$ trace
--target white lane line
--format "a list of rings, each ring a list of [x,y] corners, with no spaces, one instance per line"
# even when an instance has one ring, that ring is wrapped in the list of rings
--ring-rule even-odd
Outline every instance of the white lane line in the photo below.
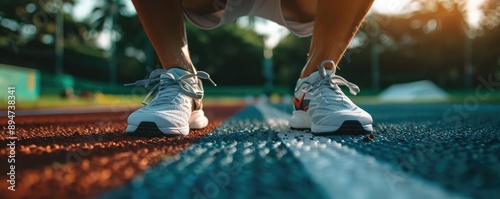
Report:
[[[436,183],[425,180],[416,176],[408,176],[401,172],[389,164],[377,160],[371,156],[361,154],[352,149],[337,142],[331,140],[326,137],[316,136],[303,131],[293,131],[288,128],[288,119],[291,115],[266,104],[257,104],[256,107],[262,114],[264,118],[273,129],[277,131],[280,138],[289,148],[299,160],[310,174],[312,178],[325,192],[329,198],[412,198],[420,199],[441,198],[465,198],[465,197],[446,190]],[[295,139],[299,136],[300,140]]]

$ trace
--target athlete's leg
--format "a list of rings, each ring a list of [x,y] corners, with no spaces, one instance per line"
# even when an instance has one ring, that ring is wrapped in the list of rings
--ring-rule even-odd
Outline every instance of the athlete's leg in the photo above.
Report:
[[[159,58],[163,68],[167,69],[175,66],[183,68],[191,72],[195,71],[189,55],[188,45],[186,35],[183,14],[183,6],[187,9],[196,13],[206,14],[217,11],[215,9],[220,7],[213,4],[214,0],[185,0],[181,2],[181,0],[132,0],[145,31],[147,34]]]
[[[208,126],[208,119],[204,114],[202,109],[203,87],[200,79],[209,79],[208,75],[203,72],[196,72],[197,77],[190,76],[196,71],[190,59],[183,16],[183,11],[192,5],[199,6],[195,3],[206,3],[207,10],[200,10],[192,9],[194,13],[203,12],[201,13],[209,12],[215,8],[212,4],[212,0],[192,0],[195,4],[189,4],[184,7],[182,0],[133,0],[133,2],[143,26],[159,58],[164,69],[169,70],[155,70],[150,73],[148,82],[138,81],[134,84],[144,86],[151,88],[155,88],[156,94],[149,103],[146,103],[151,91],[143,102],[145,106],[137,110],[130,114],[127,120],[128,124],[126,131],[129,134],[142,134],[161,133],[171,135],[187,135],[191,129],[200,129]]]
[[[308,61],[301,74],[301,77],[305,77],[317,70],[318,65],[325,60],[332,60],[337,64],[338,64],[349,44],[359,28],[374,0],[353,0],[343,1],[319,0],[316,13],[314,30],[310,49]]]
[[[348,45],[354,36],[371,6],[374,0],[317,0],[317,5],[314,1],[304,0],[296,0],[292,1],[283,1],[282,6],[283,12],[286,17],[293,21],[306,22],[311,21],[314,6],[316,5],[314,18],[314,30],[307,63],[303,69],[301,74],[301,78],[306,77],[317,70],[319,64],[325,60],[332,60],[336,63],[338,63],[346,50]],[[325,67],[334,67],[329,64]]]
[[[365,134],[373,131],[371,115],[357,106],[345,96],[339,86],[346,85],[352,94],[356,94],[360,91],[356,85],[335,74],[334,65],[338,63],[352,38],[355,34],[374,0],[317,0],[317,4],[314,19],[314,30],[307,63],[302,72],[294,93],[295,98],[293,115],[288,122],[292,129],[310,129],[314,133],[322,135],[335,134]],[[311,8],[306,5],[304,0],[294,0],[297,5],[295,11],[290,6],[287,19],[302,22],[311,22]],[[283,14],[287,16],[287,9],[282,8]],[[321,81],[330,83],[317,83]],[[327,69],[332,69],[328,73]]]

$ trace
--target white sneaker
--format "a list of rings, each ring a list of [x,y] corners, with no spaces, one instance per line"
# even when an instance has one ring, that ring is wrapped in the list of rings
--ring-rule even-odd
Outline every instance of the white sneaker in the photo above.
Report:
[[[158,69],[153,71],[150,75],[148,79],[140,80],[128,85],[135,85],[144,86],[147,88],[151,88],[150,91],[142,102],[144,106],[131,114],[128,118],[128,125],[126,131],[127,134],[133,134],[144,133],[149,134],[162,133],[168,135],[188,135],[190,129],[202,129],[208,125],[208,119],[206,118],[202,109],[203,86],[199,78],[207,79],[215,85],[206,72],[199,71],[194,74],[180,68],[172,68],[168,70]],[[155,91],[158,91],[154,98],[148,103],[145,102]]]
[[[334,61],[329,60],[324,60],[318,68],[318,70],[307,77],[298,80],[295,90],[294,109],[293,114],[289,122],[291,129],[303,130],[310,129],[314,134],[325,135],[354,134],[367,134],[373,131],[372,125],[373,121],[371,115],[366,112],[354,104],[341,90],[339,85],[344,85],[349,87],[351,93],[355,95],[359,92],[359,88],[355,84],[351,83],[339,76],[335,75],[335,68],[333,71],[324,69],[326,64],[331,64],[335,67]]]

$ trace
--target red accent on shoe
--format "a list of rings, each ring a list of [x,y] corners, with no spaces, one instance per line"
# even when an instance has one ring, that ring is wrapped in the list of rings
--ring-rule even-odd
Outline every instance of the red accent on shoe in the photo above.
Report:
[[[301,105],[306,95],[306,93],[303,93],[300,99],[294,98],[295,111],[296,110],[300,110]],[[308,107],[309,106],[304,107],[304,111],[305,111],[309,108]]]

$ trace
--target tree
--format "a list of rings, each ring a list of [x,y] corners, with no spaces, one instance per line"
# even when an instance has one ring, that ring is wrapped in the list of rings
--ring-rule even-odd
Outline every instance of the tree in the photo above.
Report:
[[[91,34],[95,36],[101,34],[110,34],[110,45],[107,57],[109,57],[109,81],[112,83],[117,83],[118,76],[117,67],[116,43],[119,39],[119,37],[122,31],[118,23],[117,24],[118,17],[124,12],[119,12],[126,9],[126,4],[121,0],[105,0],[99,2],[94,9],[91,15],[87,19],[87,23],[89,27]]]
[[[264,48],[263,40],[263,36],[258,34],[253,31],[246,28],[239,27],[236,23],[231,23],[213,30],[202,30],[189,23],[186,25],[191,57],[195,66],[201,70],[204,70],[211,74],[216,82],[221,85],[262,85],[263,81],[261,68]]]
[[[10,0],[0,2],[0,6],[3,8],[0,14],[2,21],[8,21],[8,25],[0,26],[0,50],[4,52],[1,53],[3,62],[18,65],[30,67],[35,67],[35,65],[45,65],[40,69],[45,69],[50,71],[54,71],[53,48],[56,40],[55,36],[57,27],[63,27],[56,24],[56,16],[60,15],[64,20],[64,30],[67,34],[61,39],[70,39],[77,42],[81,41],[77,35],[81,24],[74,21],[71,15],[67,14],[67,9],[71,9],[74,4],[74,0],[58,0],[32,1],[22,0],[16,1]],[[32,57],[35,59],[24,59],[24,57]]]
[[[300,38],[292,34],[290,34],[285,38],[274,48],[273,52],[274,64],[275,68],[274,74],[276,74],[276,85],[291,87],[295,86],[296,80],[300,75],[301,68],[304,66],[307,60],[307,52],[308,54],[311,39],[310,37],[304,38]]]
[[[474,60],[473,60],[477,67],[477,75],[486,78],[491,75],[495,75],[496,79],[500,79],[500,46],[498,45],[500,42],[500,0],[486,0],[480,8],[484,14],[484,16],[480,22],[480,26],[476,33],[478,37],[474,43]],[[481,83],[478,80],[476,79],[476,83]]]

